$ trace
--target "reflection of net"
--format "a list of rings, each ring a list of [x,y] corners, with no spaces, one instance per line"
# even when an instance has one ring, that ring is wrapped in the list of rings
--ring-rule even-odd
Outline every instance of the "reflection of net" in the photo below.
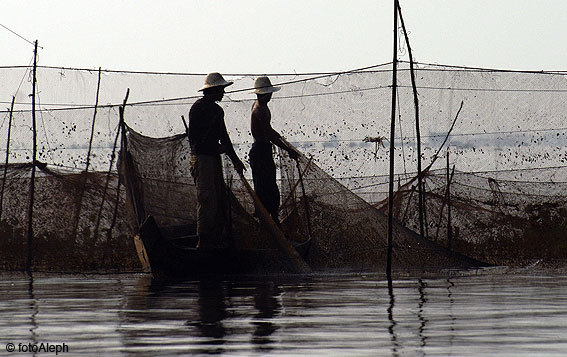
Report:
[[[517,253],[507,248],[497,252],[489,247],[505,241],[522,226],[549,227],[544,237],[556,237],[562,228],[561,195],[549,198],[535,182],[567,182],[564,113],[566,105],[567,79],[565,73],[528,73],[480,70],[421,65],[416,72],[419,95],[423,158],[426,165],[440,146],[462,100],[463,108],[449,140],[452,164],[456,165],[454,221],[460,238],[455,238],[454,247],[461,252],[496,262]],[[391,81],[390,65],[382,65],[368,71],[325,75],[270,75],[272,83],[283,86],[270,103],[274,127],[305,155],[301,160],[314,240],[312,260],[320,265],[341,266],[342,262],[362,261],[361,265],[368,266],[370,261],[381,266],[385,249],[383,214],[367,209],[366,203],[384,200],[387,190],[388,153],[380,143],[386,145],[390,127]],[[198,96],[204,75],[102,72],[96,120],[93,126],[94,108],[98,71],[39,67],[38,72],[38,160],[77,172],[85,169],[91,133],[93,137],[89,171],[106,172],[109,168],[118,127],[118,105],[129,87],[130,95],[125,112],[126,122],[136,131],[150,137],[166,137],[185,132],[180,116],[185,115]],[[7,182],[2,220],[18,217],[15,226],[21,236],[25,235],[29,170],[14,163],[31,163],[31,142],[30,83],[25,82],[16,96],[9,152],[10,172]],[[144,184],[144,193],[168,198],[149,207],[145,213],[172,219],[172,223],[189,223],[194,212],[191,193],[180,205],[169,205],[170,196],[182,193],[193,184],[183,154],[186,144],[181,139],[171,154],[158,153],[144,162],[176,162],[175,166],[156,167]],[[415,176],[416,159],[413,97],[407,68],[401,68],[398,77],[398,115],[396,123],[396,185],[402,186]],[[249,132],[250,110],[254,96],[249,93],[256,76],[248,75],[225,75],[234,82],[221,105],[225,110],[227,127],[239,155],[246,162],[252,138]],[[303,202],[295,165],[280,159],[280,188],[282,192],[282,213],[286,230],[301,240],[308,234]],[[100,188],[93,191],[92,206],[78,214],[66,204],[46,208],[42,214],[53,219],[34,219],[34,232],[67,237],[76,233],[61,223],[80,217],[77,232],[93,228],[92,215],[97,216],[101,201]],[[426,180],[428,188],[428,233],[431,238],[446,236],[441,212],[442,178],[433,182],[444,160],[438,160]],[[72,187],[60,176],[43,173],[38,183],[39,206],[54,202],[75,202],[74,195],[82,190],[60,189],[55,183]],[[2,67],[0,71],[0,100],[8,107],[13,92],[27,76],[28,67]],[[398,218],[415,230],[415,193],[410,200],[411,185],[395,204],[396,212],[409,212]],[[412,234],[398,233],[394,241],[400,265],[410,265],[418,253],[399,253],[410,245],[415,246]],[[3,109],[0,113],[0,157],[4,158],[7,136],[8,112]],[[247,213],[254,209],[238,180],[233,178],[232,190]],[[539,192],[534,202],[512,207],[509,191],[522,198],[524,192]],[[109,228],[114,204],[106,203],[101,226]],[[561,248],[555,240],[530,249],[533,255],[543,255],[542,246]],[[489,171],[494,181],[479,179],[464,172]],[[473,179],[475,189],[465,190],[458,187]],[[255,220],[242,214],[242,228]],[[548,171],[525,170],[549,166],[559,167]],[[469,214],[459,213],[459,205],[466,204]],[[518,238],[513,238],[516,247],[528,247]],[[116,192],[116,179],[112,179],[109,191]],[[178,183],[170,187],[162,184],[170,179]],[[116,228],[116,235],[126,234],[127,229]],[[512,226],[512,216],[521,218],[518,224]],[[486,206],[489,199],[503,204]],[[99,248],[105,235],[94,240]],[[115,195],[108,194],[107,203],[115,199]],[[120,209],[118,222],[125,214]],[[486,246],[471,246],[472,241]],[[86,192],[83,201],[91,201]],[[439,233],[436,226],[441,218]]]

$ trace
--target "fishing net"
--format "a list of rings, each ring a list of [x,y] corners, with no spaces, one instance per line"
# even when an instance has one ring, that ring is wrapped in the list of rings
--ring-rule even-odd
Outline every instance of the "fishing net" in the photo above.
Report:
[[[32,247],[32,262],[34,270],[59,271],[119,271],[139,269],[139,263],[135,255],[129,227],[122,212],[126,210],[122,193],[117,192],[117,175],[98,172],[75,173],[59,169],[51,169],[39,163],[36,172],[34,183],[34,196],[31,225],[33,234]],[[2,197],[2,214],[0,224],[0,250],[2,254],[1,268],[9,270],[25,270],[28,257],[28,241],[31,164],[12,164],[7,167],[1,167],[1,172],[7,172]]]
[[[554,264],[567,258],[567,184],[563,182],[536,182],[500,179],[496,180],[489,175],[480,173],[474,174],[456,171],[436,170],[427,173],[424,178],[425,186],[425,227],[427,236],[443,245],[486,262],[499,265],[520,265],[541,260],[548,264]],[[417,187],[416,182],[407,184],[398,191],[396,197],[396,217],[405,225],[419,232],[418,200]],[[541,177],[551,177],[558,168],[529,170],[529,174]],[[385,207],[384,202],[376,206]]]
[[[311,239],[311,247],[305,259],[311,267],[318,270],[339,269],[365,271],[383,270],[385,266],[387,245],[387,216],[370,205],[331,177],[304,155],[296,162],[279,152],[280,184],[282,205],[280,215],[282,222],[282,230],[291,241],[301,243]],[[137,221],[140,225],[146,217],[153,216],[160,226],[196,226],[196,189],[189,172],[189,149],[186,134],[163,138],[152,138],[141,135],[128,128],[126,149],[131,166],[126,174],[136,190],[133,199],[138,212]],[[436,244],[395,223],[394,232],[394,263],[398,269],[413,269],[459,267],[469,267],[479,263],[451,252]],[[225,162],[226,182],[234,198],[231,203],[232,229],[235,246],[243,248],[269,248],[271,244],[270,233],[254,216],[255,208],[253,200],[241,180],[233,179],[236,175],[229,162]]]
[[[424,167],[438,157],[425,176],[426,228],[428,240],[418,237],[419,227],[415,180],[418,154],[413,92],[407,66],[401,65],[398,73],[395,148],[396,217],[394,244],[395,262],[399,267],[452,266],[446,253],[447,217],[445,158],[450,153],[450,167],[457,167],[450,184],[453,239],[451,248],[465,255],[495,263],[540,258],[551,252],[555,259],[565,258],[564,189],[557,189],[567,182],[564,112],[566,104],[567,78],[565,72],[518,72],[474,69],[420,64],[416,70],[419,99],[421,157]],[[144,214],[165,217],[173,223],[189,223],[195,213],[190,188],[182,117],[198,97],[204,74],[162,74],[38,67],[36,126],[38,149],[36,159],[47,164],[36,186],[41,203],[54,202],[50,207],[34,210],[33,233],[49,236],[51,240],[83,241],[70,237],[95,226],[99,215],[106,217],[93,244],[99,250],[116,213],[116,222],[130,222],[124,189],[118,193],[117,152],[120,142],[118,107],[130,89],[124,116],[130,130],[150,139],[142,150],[163,144],[152,140],[158,138],[176,146],[143,161],[140,167],[151,167],[157,162],[169,163],[143,175],[145,193],[167,198],[149,206]],[[308,260],[317,267],[375,268],[384,266],[386,225],[385,220],[389,165],[391,94],[391,63],[348,72],[281,75],[270,75],[271,82],[282,87],[270,103],[272,126],[300,150],[301,181],[295,163],[275,152],[279,169],[278,182],[282,195],[281,217],[287,234],[300,240],[309,235],[307,216],[311,222],[312,248]],[[26,66],[0,68],[0,100],[8,109],[13,95],[15,99],[14,111],[0,110],[0,142],[5,143],[0,154],[7,154],[10,174],[1,178],[5,184],[2,223],[21,236],[19,244],[26,244],[29,180],[32,157],[31,69]],[[256,75],[225,75],[225,79],[235,81],[222,102],[228,131],[239,156],[246,162],[252,142],[249,119],[254,96],[250,92]],[[243,214],[234,220],[235,231],[256,221],[250,215],[254,207],[227,163],[224,175]],[[109,192],[102,203],[100,184],[63,190],[77,180],[62,180],[65,175],[78,178],[83,171],[104,179],[110,171]],[[129,242],[138,222],[114,225],[111,242],[121,235]],[[73,222],[79,216],[78,230],[65,228],[61,222]],[[57,202],[76,202],[82,197],[81,210]],[[528,226],[531,230],[533,249],[527,247]],[[3,262],[16,260],[4,252]],[[509,247],[526,247],[521,252]],[[250,169],[245,174],[251,181]],[[119,254],[132,256],[125,250]]]

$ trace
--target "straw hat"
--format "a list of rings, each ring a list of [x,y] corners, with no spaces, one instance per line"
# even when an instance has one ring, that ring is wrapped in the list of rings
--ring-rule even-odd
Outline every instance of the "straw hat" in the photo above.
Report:
[[[226,87],[233,84],[235,82],[230,81],[226,81],[220,73],[216,72],[213,72],[208,74],[205,78],[203,87],[198,91],[202,91],[209,88],[222,86],[220,87]]]
[[[280,90],[280,87],[276,87],[272,85],[268,77],[264,76],[256,78],[254,85],[255,89],[252,93],[260,94],[264,94],[276,92],[276,91]]]

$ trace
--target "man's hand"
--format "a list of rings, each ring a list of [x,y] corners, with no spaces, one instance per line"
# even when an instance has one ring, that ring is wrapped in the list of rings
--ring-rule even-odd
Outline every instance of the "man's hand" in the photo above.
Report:
[[[239,174],[243,174],[243,171],[247,169],[245,167],[241,160],[237,159],[239,160],[235,160],[233,163],[235,169]]]
[[[291,159],[296,160],[300,157],[299,156],[298,152],[292,149],[291,148],[288,152],[289,155]]]

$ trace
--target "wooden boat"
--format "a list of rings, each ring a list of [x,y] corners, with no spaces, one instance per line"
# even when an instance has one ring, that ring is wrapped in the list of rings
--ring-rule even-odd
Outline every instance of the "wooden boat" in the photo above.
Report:
[[[150,215],[140,227],[139,232],[135,239],[136,248],[144,269],[158,275],[164,275],[168,277],[200,277],[208,275],[229,274],[270,274],[293,273],[298,271],[292,260],[276,248],[243,249],[232,245],[210,249],[203,249],[197,248],[198,237],[187,233],[194,232],[194,227],[189,226],[169,227],[159,227],[154,218]],[[310,240],[293,246],[302,257],[307,254],[310,244]]]
[[[164,168],[154,168],[147,176],[139,175],[140,170],[152,164],[155,157],[135,160],[134,154],[146,153],[159,143],[179,142],[187,139],[180,135],[169,138],[154,139],[137,134],[125,125],[123,116],[124,110],[122,106],[120,111],[122,135],[119,168],[129,204],[132,226],[137,227],[137,234],[134,239],[139,258],[145,270],[153,273],[187,277],[212,274],[253,273],[308,273],[312,270],[303,258],[310,245],[310,238],[294,246],[274,222],[241,172],[240,178],[247,192],[252,199],[260,222],[256,222],[247,212],[239,216],[247,218],[246,222],[241,225],[238,238],[231,241],[227,246],[210,249],[198,249],[195,226],[168,226],[169,219],[161,219],[161,226],[151,213],[156,206],[172,207],[177,204],[172,199],[164,205],[162,196],[169,194],[164,187],[169,183],[159,179],[152,181],[155,174]],[[170,182],[177,191],[177,198],[191,196],[186,185]],[[230,189],[227,190],[228,207],[238,207],[240,212],[245,212]],[[138,151],[130,147],[128,137],[137,139],[141,147]],[[162,190],[153,191],[156,180]],[[261,237],[257,236],[259,225],[263,233]],[[144,181],[149,182],[149,187],[144,187]],[[257,239],[249,239],[255,235]]]

